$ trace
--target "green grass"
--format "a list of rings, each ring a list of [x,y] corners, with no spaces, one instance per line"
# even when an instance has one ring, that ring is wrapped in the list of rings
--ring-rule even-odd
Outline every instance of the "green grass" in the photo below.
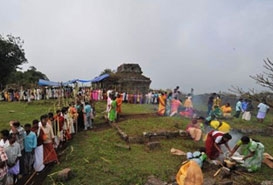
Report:
[[[39,101],[27,103],[25,102],[0,102],[0,129],[9,128],[9,121],[14,120],[19,120],[22,125],[26,123],[32,123],[33,118],[34,119],[38,119],[39,120],[41,115],[47,113],[51,111],[54,111],[54,100],[49,100],[51,101]]]
[[[90,184],[99,185],[110,184],[117,185],[144,184],[149,175],[154,175],[165,181],[170,181],[171,177],[175,176],[179,168],[182,161],[186,160],[184,156],[176,156],[170,154],[170,148],[176,148],[186,152],[197,150],[203,143],[195,143],[190,140],[179,138],[160,140],[161,149],[150,151],[147,150],[145,145],[141,144],[131,144],[131,151],[114,145],[118,143],[123,145],[127,144],[121,140],[115,129],[112,128],[97,132],[89,131],[80,133],[74,136],[73,140],[69,142],[65,154],[60,157],[61,164],[54,167],[52,173],[56,172],[67,167],[71,168],[75,177],[64,183],[67,185],[92,185]],[[34,119],[39,119],[40,115],[56,109],[54,107],[55,101],[41,101],[30,103],[16,102],[8,103],[0,102],[0,129],[8,128],[8,122],[15,119],[23,123],[31,122]],[[184,129],[190,120],[177,117],[150,117],[145,118],[140,117],[129,119],[119,123],[120,128],[126,132],[129,136],[140,136],[143,132],[152,131]],[[272,116],[273,115],[269,114],[264,124],[257,123],[254,117],[252,122],[243,121],[240,119],[235,119],[228,121],[233,128],[259,128],[271,124]],[[153,105],[141,105],[123,104],[123,114],[130,114],[153,113],[157,107]],[[273,170],[264,165],[260,171],[255,173],[255,178],[250,179],[255,182],[272,179],[273,175]],[[273,155],[272,137],[268,137],[255,135],[251,137],[261,140],[265,147],[265,151]],[[106,102],[98,102],[96,105],[97,116],[95,120],[96,124],[104,123],[103,117],[106,106]],[[47,178],[44,184],[53,184],[52,178]],[[205,175],[208,172],[204,171]]]
[[[133,136],[139,136],[143,134],[143,132],[154,132],[163,130],[174,131],[178,130],[178,128],[185,128],[186,126],[189,122],[189,120],[178,118],[180,117],[171,117],[173,118],[167,117],[146,117],[148,118],[138,119],[130,119],[125,121],[120,124],[120,128],[125,131],[128,135]]]

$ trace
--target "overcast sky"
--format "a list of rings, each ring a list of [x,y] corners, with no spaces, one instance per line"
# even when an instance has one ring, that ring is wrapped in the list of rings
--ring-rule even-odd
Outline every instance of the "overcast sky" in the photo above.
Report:
[[[185,94],[193,87],[196,93],[204,93],[225,91],[233,85],[246,89],[250,88],[261,89],[249,76],[263,71],[263,59],[269,58],[273,59],[273,0],[228,0],[224,1],[212,0],[187,1],[183,0],[45,0],[0,0],[0,34],[5,35],[10,34],[21,37],[24,41],[24,47],[28,61],[24,68],[34,66],[40,71],[47,75],[51,81],[65,81],[77,78],[82,79],[92,79],[100,74],[104,69],[109,68],[114,70],[123,63],[138,63],[142,68],[143,74],[152,79],[151,88],[160,89],[173,88],[178,85]]]

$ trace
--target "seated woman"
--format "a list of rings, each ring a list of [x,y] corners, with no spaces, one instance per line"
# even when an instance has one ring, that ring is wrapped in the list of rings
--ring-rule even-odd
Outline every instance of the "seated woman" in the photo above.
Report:
[[[261,142],[251,139],[247,136],[243,136],[237,143],[234,147],[230,154],[230,157],[236,152],[238,148],[242,146],[242,153],[244,156],[243,158],[244,162],[243,166],[250,172],[252,172],[257,171],[260,167],[261,169],[261,164],[263,160],[264,145]]]
[[[231,113],[232,111],[232,107],[231,109],[230,103],[227,103],[221,107],[221,110],[223,114],[224,119],[225,118],[231,118],[232,117]]]
[[[195,141],[200,141],[202,135],[202,131],[204,128],[203,123],[204,119],[203,117],[199,117],[199,118],[196,119],[196,118],[192,120],[192,122],[187,125],[186,131],[190,134],[191,138]]]
[[[224,133],[219,131],[215,131],[213,130],[208,133],[206,143],[205,141],[206,153],[209,159],[214,160],[219,157],[220,154],[223,154],[223,152],[221,148],[221,145],[224,144],[228,150],[229,151],[231,152],[230,148],[228,144],[228,141],[232,139],[232,136],[228,133]]]

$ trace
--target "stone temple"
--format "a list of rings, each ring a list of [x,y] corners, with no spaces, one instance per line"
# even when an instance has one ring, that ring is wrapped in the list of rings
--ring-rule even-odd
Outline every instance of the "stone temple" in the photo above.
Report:
[[[150,87],[151,82],[150,78],[147,77],[141,74],[143,73],[141,67],[138,65],[140,64],[125,63],[127,64],[123,64],[118,67],[116,73],[112,74],[111,74],[109,78],[107,78],[101,82],[101,86],[105,89],[111,89],[115,90],[119,92],[124,92],[136,94],[144,94],[148,92]]]

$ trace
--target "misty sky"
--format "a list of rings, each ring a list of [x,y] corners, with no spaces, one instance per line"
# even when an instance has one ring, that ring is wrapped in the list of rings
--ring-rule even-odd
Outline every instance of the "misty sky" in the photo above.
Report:
[[[160,89],[173,88],[178,85],[184,93],[190,92],[190,88],[194,88],[196,93],[225,91],[233,85],[242,87],[246,90],[250,88],[261,89],[249,76],[260,73],[264,70],[263,65],[263,59],[269,58],[273,59],[273,0],[228,0],[224,1],[214,0],[187,1],[182,0],[66,0],[0,0],[0,34],[5,35],[10,34],[21,37],[24,41],[24,47],[28,61],[24,68],[35,66],[40,71],[47,75],[51,81],[65,81],[77,78],[82,79],[92,79],[100,74],[104,69],[109,68],[114,70],[123,63],[138,63],[142,68],[143,74],[152,80],[151,88]]]

